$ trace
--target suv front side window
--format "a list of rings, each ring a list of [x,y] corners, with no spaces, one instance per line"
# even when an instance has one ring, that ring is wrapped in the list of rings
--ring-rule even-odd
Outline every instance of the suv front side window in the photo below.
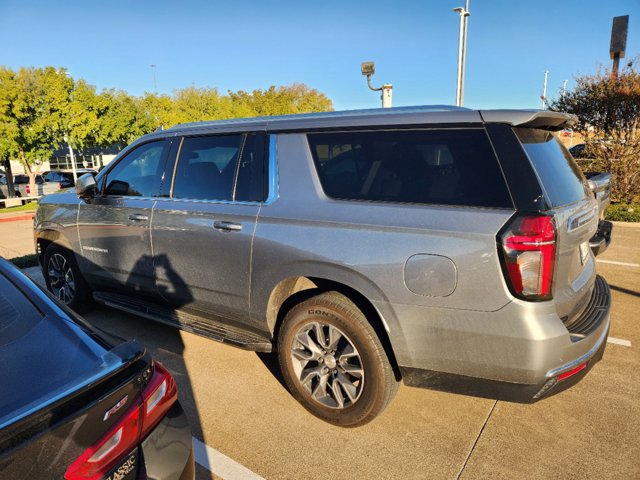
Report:
[[[113,167],[107,174],[105,182],[104,195],[121,196],[133,196],[150,197],[158,195],[164,169],[164,160],[167,153],[169,143],[166,139],[143,144],[130,152]]]

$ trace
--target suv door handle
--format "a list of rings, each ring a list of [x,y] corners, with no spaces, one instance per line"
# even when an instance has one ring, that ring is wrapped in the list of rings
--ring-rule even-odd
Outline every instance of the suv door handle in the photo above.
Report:
[[[145,215],[139,214],[130,214],[128,218],[132,221],[138,222],[147,221],[148,221],[149,217]]]
[[[214,229],[224,231],[241,231],[242,229],[242,225],[237,223],[222,221],[214,221],[213,226]]]

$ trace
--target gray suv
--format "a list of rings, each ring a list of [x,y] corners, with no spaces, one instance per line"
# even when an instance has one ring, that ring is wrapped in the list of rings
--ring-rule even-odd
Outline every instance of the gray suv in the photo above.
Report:
[[[40,201],[35,228],[36,246],[49,290],[74,309],[86,309],[93,301],[253,351],[277,351],[283,375],[293,396],[314,415],[340,426],[358,426],[375,418],[393,398],[401,380],[410,385],[523,402],[537,401],[577,382],[602,356],[609,328],[610,294],[606,281],[598,275],[590,241],[598,228],[598,205],[582,173],[552,133],[573,123],[573,116],[547,111],[472,110],[449,107],[414,107],[193,123],[146,135],[129,146],[100,175],[81,177],[74,192],[51,195]]]

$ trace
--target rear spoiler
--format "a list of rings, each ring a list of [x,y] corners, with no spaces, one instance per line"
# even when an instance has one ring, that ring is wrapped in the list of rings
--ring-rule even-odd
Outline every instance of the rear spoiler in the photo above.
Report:
[[[540,128],[548,130],[557,131],[574,126],[577,123],[578,117],[572,114],[543,110],[481,110],[479,112],[482,118],[485,123],[505,123],[513,126],[533,128]]]

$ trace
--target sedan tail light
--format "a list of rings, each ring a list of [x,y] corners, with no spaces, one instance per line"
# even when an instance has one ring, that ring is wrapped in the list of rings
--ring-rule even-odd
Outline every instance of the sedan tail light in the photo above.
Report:
[[[499,238],[500,248],[506,269],[505,276],[512,292],[516,297],[528,300],[546,300],[552,298],[552,284],[555,260],[556,246],[556,231],[552,217],[541,215],[516,217],[505,228]]]
[[[142,396],[98,441],[84,451],[69,467],[63,477],[67,480],[96,480],[102,478],[148,434],[164,416],[177,399],[177,391],[174,379],[160,362],[154,362],[154,372],[151,379],[143,391]]]

